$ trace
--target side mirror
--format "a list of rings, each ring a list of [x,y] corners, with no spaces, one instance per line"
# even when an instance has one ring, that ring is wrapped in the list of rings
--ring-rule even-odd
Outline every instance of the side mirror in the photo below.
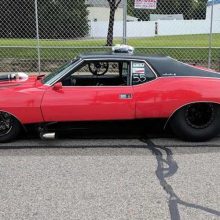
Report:
[[[62,89],[62,84],[63,83],[60,82],[56,83],[53,87],[54,90],[57,91]]]

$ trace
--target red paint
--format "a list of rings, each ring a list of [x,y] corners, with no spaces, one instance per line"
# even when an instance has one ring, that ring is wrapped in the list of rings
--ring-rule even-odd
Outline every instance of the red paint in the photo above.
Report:
[[[36,85],[36,77],[31,77],[26,81],[24,82],[14,81],[2,83],[0,85],[0,111],[4,111],[9,113],[13,115],[18,119],[24,124],[29,123],[35,123],[42,122],[43,120],[41,111],[40,107],[43,95],[45,91],[46,87],[40,83],[41,84]]]
[[[57,90],[51,87],[43,85],[36,77],[31,77],[25,82],[1,82],[0,87],[0,111],[5,111],[10,113],[19,119],[23,124],[56,121],[72,121],[95,120],[115,120],[124,119],[147,118],[168,118],[176,110],[184,105],[194,102],[211,102],[220,103],[220,80],[213,78],[179,77],[162,77],[150,82],[144,84],[133,86],[115,86],[109,87],[105,86],[89,87],[84,86],[80,87],[62,87]],[[129,99],[122,99],[120,95],[129,95]]]
[[[123,119],[133,119],[135,116],[135,104],[134,99],[125,99],[127,100],[120,99],[120,94],[133,94],[133,90],[132,87],[124,87],[126,86],[118,87],[119,86],[111,87],[100,86],[94,87],[87,87],[85,86],[79,87],[64,87],[60,90],[57,91],[50,87],[45,93],[42,103],[42,110],[45,121],[70,121],[93,120],[100,120]]]
[[[134,86],[134,90],[136,106],[136,118],[167,118],[171,116],[174,111],[187,104],[195,102],[209,102],[220,103],[220,79],[209,78],[189,77],[166,77],[162,78],[158,78],[158,79],[145,84]]]

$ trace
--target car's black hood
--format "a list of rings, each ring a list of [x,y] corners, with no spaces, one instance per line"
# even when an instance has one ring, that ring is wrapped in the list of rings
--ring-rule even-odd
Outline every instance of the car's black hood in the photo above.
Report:
[[[147,58],[147,60],[148,62],[160,77],[182,76],[188,76],[205,77],[220,78],[220,73],[209,70],[203,69],[199,67],[189,65],[178,61],[169,57],[151,57]]]

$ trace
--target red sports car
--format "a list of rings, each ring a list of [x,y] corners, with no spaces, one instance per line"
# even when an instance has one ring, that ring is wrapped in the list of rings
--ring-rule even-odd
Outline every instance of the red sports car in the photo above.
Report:
[[[166,56],[143,56],[126,53],[114,53],[80,55],[75,59],[62,66],[54,72],[44,76],[29,76],[23,73],[2,75],[0,77],[0,142],[6,142],[16,138],[22,130],[29,124],[34,124],[39,126],[41,133],[45,133],[49,132],[47,128],[49,124],[66,122],[87,121],[130,120],[153,118],[160,118],[167,119],[165,126],[169,125],[174,133],[180,138],[193,141],[202,141],[210,139],[219,133],[220,129],[220,74],[210,70],[188,65]]]

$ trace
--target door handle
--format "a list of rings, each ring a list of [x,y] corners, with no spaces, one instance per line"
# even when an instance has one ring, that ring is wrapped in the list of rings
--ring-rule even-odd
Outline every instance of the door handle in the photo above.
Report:
[[[132,94],[120,94],[120,99],[132,99]]]

